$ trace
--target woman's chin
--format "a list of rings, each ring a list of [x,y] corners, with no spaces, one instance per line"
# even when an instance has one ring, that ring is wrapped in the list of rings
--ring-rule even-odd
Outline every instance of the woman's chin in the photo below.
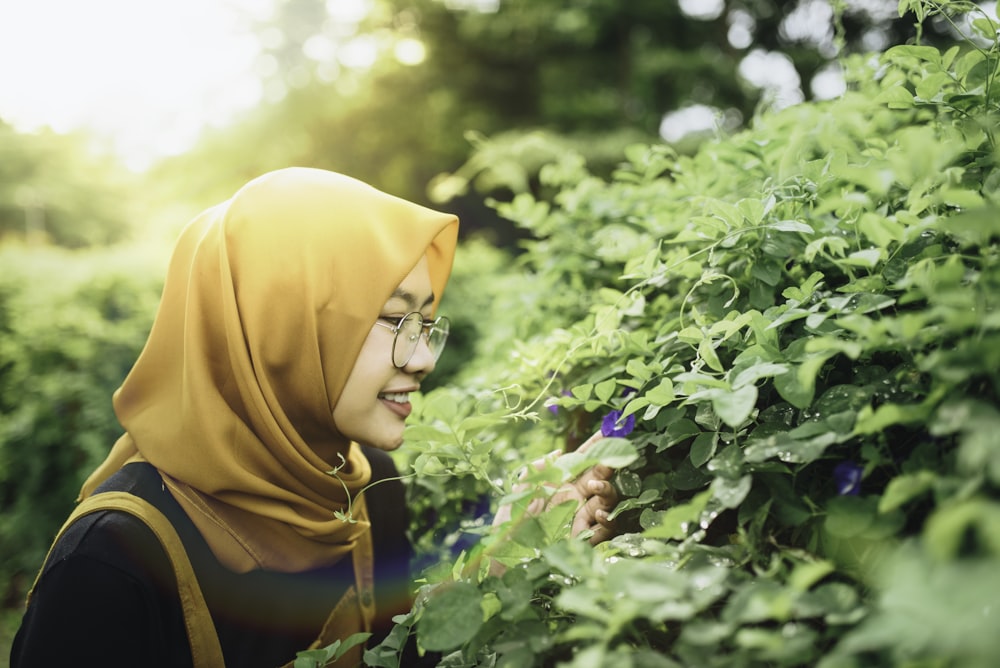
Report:
[[[402,445],[403,441],[401,436],[395,439],[388,438],[386,439],[372,439],[365,441],[358,441],[361,443],[369,447],[385,451],[393,451],[397,449]]]

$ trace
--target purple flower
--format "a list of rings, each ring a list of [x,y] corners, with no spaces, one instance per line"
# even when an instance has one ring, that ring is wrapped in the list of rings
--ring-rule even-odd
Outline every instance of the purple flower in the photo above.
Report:
[[[558,415],[559,411],[559,407],[558,404],[552,403],[547,406],[548,410],[554,415]],[[561,396],[567,397],[571,397],[572,393],[566,389],[561,392]],[[557,400],[555,397],[551,400]]]
[[[863,471],[863,467],[850,461],[844,461],[836,465],[833,472],[838,494],[841,495],[858,495],[860,491],[860,485]]]
[[[634,413],[622,420],[622,410],[612,410],[602,419],[601,432],[606,437],[622,437],[626,436],[632,432],[635,426],[636,418]]]

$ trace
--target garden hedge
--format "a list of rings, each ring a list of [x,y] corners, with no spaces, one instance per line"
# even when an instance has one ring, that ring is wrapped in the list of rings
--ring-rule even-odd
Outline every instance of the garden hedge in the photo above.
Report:
[[[997,169],[998,69],[997,20],[967,3],[902,2],[899,9],[972,29],[969,38],[944,51],[918,45],[896,46],[880,57],[845,59],[848,89],[841,98],[762,113],[747,131],[708,142],[693,156],[676,155],[666,146],[634,146],[611,180],[596,178],[570,153],[541,169],[537,189],[494,204],[499,212],[532,234],[508,279],[456,273],[492,297],[492,308],[480,314],[479,354],[468,361],[454,385],[427,393],[399,457],[416,475],[408,479],[418,545],[443,563],[428,571],[420,599],[386,642],[365,654],[369,666],[396,666],[407,633],[445,666],[960,666],[991,666],[1000,649],[1000,310],[1000,173]],[[512,491],[518,480],[556,485],[597,460],[614,465],[622,500],[615,513],[624,533],[596,548],[565,536],[566,506],[489,531],[484,498],[504,496],[522,508],[531,497]],[[609,436],[585,456],[572,450],[598,428]],[[525,465],[555,449],[541,472]],[[508,566],[501,578],[489,573],[492,560]]]

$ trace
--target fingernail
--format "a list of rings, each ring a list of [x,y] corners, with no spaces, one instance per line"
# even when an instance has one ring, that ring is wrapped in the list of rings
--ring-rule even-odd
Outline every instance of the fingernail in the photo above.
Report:
[[[592,480],[588,482],[588,487],[591,491],[596,492],[600,492],[603,488],[603,482],[596,480]]]
[[[607,519],[609,515],[607,511],[598,509],[595,513],[595,517],[600,520],[607,520]]]

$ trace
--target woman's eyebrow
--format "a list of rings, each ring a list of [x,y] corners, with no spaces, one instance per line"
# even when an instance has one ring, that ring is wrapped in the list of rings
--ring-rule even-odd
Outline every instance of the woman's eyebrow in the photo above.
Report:
[[[418,299],[416,295],[402,288],[397,288],[390,297],[390,299],[401,299],[406,302],[408,308],[412,310],[418,310]],[[431,294],[423,303],[419,308],[423,308],[434,302],[434,296],[432,292]]]

